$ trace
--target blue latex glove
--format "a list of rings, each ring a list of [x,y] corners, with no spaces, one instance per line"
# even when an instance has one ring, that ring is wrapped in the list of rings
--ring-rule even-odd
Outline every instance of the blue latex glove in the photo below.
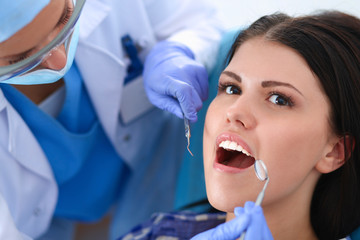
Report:
[[[144,66],[144,83],[146,92],[149,99],[152,103],[159,108],[170,112],[183,119],[183,112],[187,119],[193,122],[197,121],[197,112],[202,108],[202,102],[206,100],[208,96],[208,75],[204,66],[194,60],[194,55],[188,47],[179,43],[168,41],[161,41],[152,50],[146,59]]]
[[[267,225],[261,206],[255,206],[254,202],[246,202],[244,208],[240,207],[235,208],[234,211],[236,217],[230,221],[219,225],[215,228],[208,230],[193,237],[191,240],[234,240],[240,237],[245,230],[246,232],[245,240],[273,240],[271,233]]]

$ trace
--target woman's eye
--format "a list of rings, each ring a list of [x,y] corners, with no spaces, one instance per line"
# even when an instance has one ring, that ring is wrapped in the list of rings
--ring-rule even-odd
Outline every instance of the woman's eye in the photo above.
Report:
[[[227,94],[241,94],[241,90],[235,86],[229,85],[230,86],[226,86],[225,91]]]
[[[279,94],[272,94],[269,99],[269,101],[277,105],[284,106],[291,106],[293,105],[290,99],[290,98],[283,96]]]

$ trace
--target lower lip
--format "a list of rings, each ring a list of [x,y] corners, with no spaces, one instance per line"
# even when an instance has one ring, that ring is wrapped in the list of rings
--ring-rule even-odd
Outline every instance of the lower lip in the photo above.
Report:
[[[229,173],[234,174],[241,173],[247,170],[249,168],[243,168],[243,169],[232,167],[227,166],[219,163],[215,161],[214,160],[213,168],[221,172]]]

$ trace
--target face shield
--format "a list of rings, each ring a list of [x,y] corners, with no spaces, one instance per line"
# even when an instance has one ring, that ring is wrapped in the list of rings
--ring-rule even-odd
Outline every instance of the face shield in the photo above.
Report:
[[[74,58],[79,35],[79,27],[77,23],[82,9],[86,0],[74,0],[74,4],[73,12],[65,26],[60,31],[51,42],[35,53],[16,63],[4,66],[0,66],[0,83],[19,84],[26,85],[52,83],[60,79],[67,71],[71,66]],[[40,63],[44,61],[51,53],[55,49],[64,44],[67,59],[65,67],[59,70],[47,69],[38,67]]]

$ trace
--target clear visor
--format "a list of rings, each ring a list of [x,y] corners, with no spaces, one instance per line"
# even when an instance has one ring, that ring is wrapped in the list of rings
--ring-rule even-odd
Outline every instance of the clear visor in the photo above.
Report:
[[[44,60],[49,56],[52,50],[60,46],[65,43],[65,47],[68,48],[67,40],[72,37],[71,36],[74,30],[74,28],[79,18],[80,14],[86,0],[77,0],[74,7],[73,12],[65,26],[61,30],[51,42],[37,52],[23,60],[20,61],[13,64],[8,65],[4,66],[0,66],[0,82],[4,81],[11,78],[27,73],[35,68]],[[66,49],[66,53],[69,51]]]

